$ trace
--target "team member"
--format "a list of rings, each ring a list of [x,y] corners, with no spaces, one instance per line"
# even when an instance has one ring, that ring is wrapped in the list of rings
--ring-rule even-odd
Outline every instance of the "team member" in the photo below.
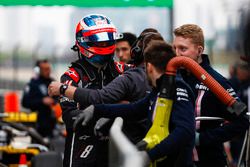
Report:
[[[52,97],[49,97],[47,88],[48,86],[53,80],[50,75],[51,75],[51,66],[50,62],[46,59],[42,59],[37,61],[34,68],[36,75],[37,76],[33,77],[25,87],[23,94],[22,101],[22,105],[26,108],[28,108],[33,111],[37,111],[38,113],[36,127],[37,131],[44,137],[50,138],[53,137],[53,131],[55,127],[56,121],[56,120],[52,107],[56,102]]]
[[[94,120],[88,129],[74,133],[72,127],[74,119],[80,112],[80,110],[86,107],[84,104],[80,104],[64,96],[66,90],[69,84],[70,85],[83,88],[96,89],[101,89],[116,77],[123,72],[123,68],[117,68],[114,63],[113,58],[115,47],[115,41],[117,36],[117,30],[109,18],[100,14],[93,14],[83,17],[76,26],[76,43],[74,47],[74,50],[78,51],[79,59],[75,62],[73,62],[67,71],[61,76],[61,82],[65,84],[60,89],[61,98],[60,103],[63,111],[62,116],[64,122],[66,126],[67,133],[64,156],[64,167],[80,167],[84,166],[86,167],[107,166],[107,145],[106,141],[100,140],[93,134],[93,129],[95,124]]]
[[[131,51],[131,46],[133,45],[137,38],[136,37],[134,34],[127,32],[123,33],[122,34],[122,38],[116,40],[116,47],[115,51],[116,59],[117,57],[119,61],[125,63],[132,63],[131,60],[131,54],[130,49]]]
[[[195,109],[195,115],[198,117],[202,116],[213,117],[219,117],[223,118],[229,122],[222,125],[221,120],[215,121],[196,121],[196,146],[194,150],[194,158],[197,166],[206,167],[225,167],[227,163],[223,147],[223,143],[231,139],[236,136],[244,133],[248,127],[248,122],[243,113],[239,116],[237,116],[227,111],[227,106],[222,103],[206,86],[195,77],[187,72],[183,71],[182,75],[184,79],[191,87],[195,95],[196,100]],[[174,36],[173,46],[178,56],[183,56],[190,57],[198,63],[214,78],[232,95],[237,99],[235,92],[226,79],[213,69],[210,65],[210,63],[207,55],[203,54],[204,48],[204,37],[202,29],[198,26],[193,24],[185,24],[175,29],[174,32],[175,38]]]
[[[103,103],[134,102],[146,96],[147,92],[151,90],[150,86],[148,84],[144,66],[143,51],[147,44],[152,40],[163,40],[162,36],[154,29],[148,28],[143,31],[138,39],[134,44],[132,50],[132,59],[135,65],[135,68],[132,68],[124,72],[121,76],[116,78],[111,82],[107,85],[101,89],[96,90],[84,88],[69,86],[65,92],[65,96],[77,102],[82,105],[87,106],[87,105]],[[147,122],[144,118],[136,122],[128,120],[125,120],[124,125],[124,132],[133,143],[139,142],[145,135]],[[52,82],[49,87],[49,95],[60,95],[60,88],[63,84],[59,82]],[[100,119],[94,129],[96,134],[100,134],[101,126],[107,121],[104,119]]]
[[[182,166],[180,167],[192,166],[192,151],[194,144],[195,133],[194,120],[194,103],[191,89],[189,87],[180,77],[176,77],[176,93],[170,118],[170,135],[150,150],[144,153],[151,161],[155,161],[165,157],[167,158],[159,163],[158,166]],[[166,44],[164,41],[158,41],[156,40],[149,43],[144,53],[146,67],[146,71],[149,83],[153,86],[152,92],[145,98],[135,103],[129,104],[115,104],[111,105],[107,104],[92,105],[85,109],[77,118],[74,125],[77,131],[81,131],[85,128],[81,128],[78,124],[86,125],[92,118],[106,117],[113,118],[118,116],[124,118],[124,120],[136,120],[142,117],[148,116],[149,120],[152,120],[153,111],[157,96],[162,83],[162,81],[165,76],[165,69],[168,61],[175,56],[171,45]]]

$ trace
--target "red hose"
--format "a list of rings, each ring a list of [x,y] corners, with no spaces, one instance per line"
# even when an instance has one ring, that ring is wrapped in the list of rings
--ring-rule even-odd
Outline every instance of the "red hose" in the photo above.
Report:
[[[182,56],[178,56],[170,60],[166,68],[166,74],[171,75],[176,75],[176,72],[179,67],[184,67],[187,69],[202,82],[219,98],[222,102],[228,106],[232,106],[236,101],[217,81],[210,75],[196,62],[190,58]]]

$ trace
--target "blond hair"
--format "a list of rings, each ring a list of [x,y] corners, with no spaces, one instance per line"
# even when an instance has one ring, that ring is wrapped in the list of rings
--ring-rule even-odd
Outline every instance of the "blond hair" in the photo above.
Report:
[[[174,35],[176,36],[180,36],[184,38],[190,38],[194,44],[202,46],[204,49],[204,38],[203,31],[198,25],[192,24],[185,24],[179,27],[174,30]]]

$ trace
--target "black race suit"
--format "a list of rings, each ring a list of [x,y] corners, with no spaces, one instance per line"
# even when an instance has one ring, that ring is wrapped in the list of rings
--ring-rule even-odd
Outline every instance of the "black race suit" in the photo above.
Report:
[[[66,126],[67,134],[65,146],[64,157],[64,161],[63,163],[64,167],[88,167],[107,166],[107,156],[108,154],[107,141],[98,139],[94,134],[93,130],[96,120],[92,122],[89,126],[81,130],[74,133],[72,127],[74,121],[74,117],[80,112],[79,110],[83,109],[88,106],[80,105],[73,100],[69,100],[69,99],[65,97],[61,97],[60,102],[62,109],[63,113],[62,114],[63,120]],[[93,89],[100,89],[106,85],[110,82],[121,73],[124,66],[120,66],[116,66],[112,60],[107,65],[100,69],[98,69],[83,59],[77,61],[72,63],[71,67],[63,74],[61,78],[61,82],[74,86],[79,87]],[[117,67],[122,67],[118,69]]]

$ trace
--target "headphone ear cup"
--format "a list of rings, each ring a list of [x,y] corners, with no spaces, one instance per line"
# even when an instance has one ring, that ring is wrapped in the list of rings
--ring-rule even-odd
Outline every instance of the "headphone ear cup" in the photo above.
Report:
[[[139,46],[135,46],[137,47],[134,47],[134,51],[137,53],[141,52],[141,48]]]
[[[134,58],[135,57],[137,53],[140,48],[137,46],[132,46],[130,52],[132,58]]]
[[[39,66],[35,66],[37,67],[33,67],[35,68],[33,69],[35,74],[38,75],[40,74],[40,67]]]
[[[137,39],[133,44],[131,48],[131,58],[132,58],[134,63],[138,65],[143,62],[144,58],[143,56],[143,52],[145,47],[145,38],[151,35],[155,34],[159,34],[160,33],[152,32],[147,32],[149,33],[144,33],[144,34],[139,36]],[[141,47],[138,46],[141,45]]]
[[[131,57],[134,64],[137,65],[141,63],[139,63],[143,57],[142,53],[142,49],[138,46],[136,46],[132,48],[131,51]]]
[[[138,46],[136,46],[132,48],[131,51],[131,57],[132,59],[136,59],[136,57],[140,54],[141,54],[142,49]]]

